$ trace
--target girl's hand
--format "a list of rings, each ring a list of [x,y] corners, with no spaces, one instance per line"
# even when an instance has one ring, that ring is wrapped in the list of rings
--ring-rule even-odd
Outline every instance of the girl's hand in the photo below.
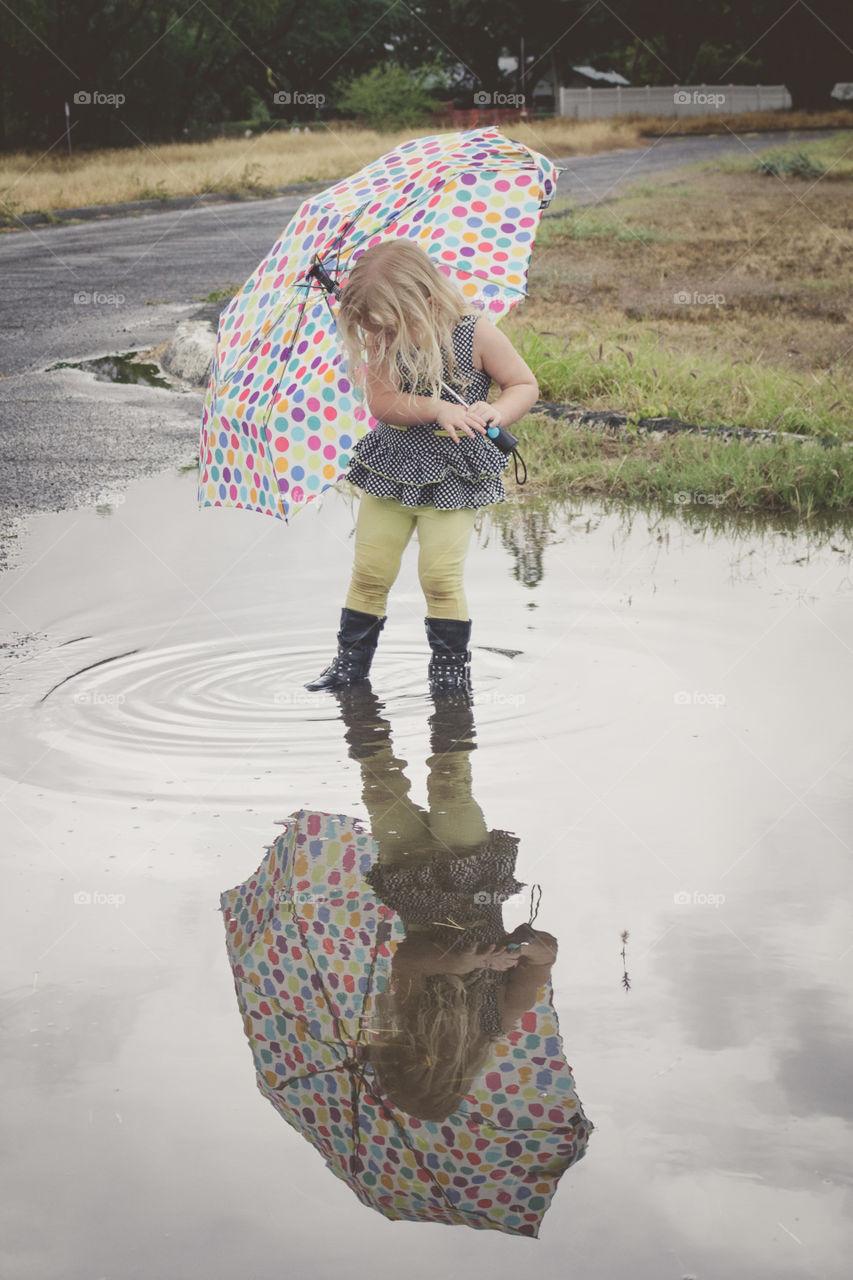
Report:
[[[522,943],[520,949],[520,955],[521,959],[535,965],[552,965],[556,958],[558,948],[557,939],[548,933],[541,931],[535,931],[536,935],[535,941]]]
[[[492,405],[486,402],[476,402],[469,406],[469,410],[479,412],[485,419],[487,426],[494,426],[499,427],[502,425],[500,412]]]
[[[468,406],[458,405],[443,401],[436,415],[436,421],[457,444],[459,440],[459,434],[473,438],[477,434],[485,434],[487,424],[482,409],[490,406],[484,406],[480,401],[478,405]]]
[[[519,955],[510,953],[504,948],[498,949],[494,944],[482,950],[476,944],[452,953],[452,958],[447,956],[447,971],[459,974],[467,973],[480,969],[504,970],[516,965],[519,960]]]
[[[492,970],[503,971],[515,966],[519,961],[520,957],[518,953],[509,952],[505,947],[497,948],[494,943],[479,955],[479,967]]]

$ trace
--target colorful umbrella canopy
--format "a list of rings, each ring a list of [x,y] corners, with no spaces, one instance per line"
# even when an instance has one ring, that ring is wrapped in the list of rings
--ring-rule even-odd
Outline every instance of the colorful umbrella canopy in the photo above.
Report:
[[[405,931],[400,918],[374,896],[363,877],[378,856],[374,839],[351,817],[301,810],[293,814],[251,880],[221,895],[228,949],[244,1028],[252,1049],[258,1088],[284,1119],[320,1151],[331,1171],[348,1183],[360,1200],[389,1218],[440,1222],[535,1236],[563,1172],[584,1155],[591,1126],[578,1102],[571,1073],[562,1052],[549,984],[540,990],[538,1002],[494,1046],[494,1054],[456,1112],[443,1121],[425,1121],[394,1108],[380,1093],[364,1048],[375,1022],[375,999],[389,982],[392,956]]]
[[[216,352],[204,405],[200,439],[199,506],[237,506],[282,518],[321,493],[345,473],[354,442],[376,423],[353,389],[335,327],[335,300],[352,264],[370,245],[401,236],[419,244],[476,308],[498,319],[525,295],[528,264],[538,220],[555,192],[558,169],[547,158],[491,128],[435,135],[412,140],[302,204],[271,251],[220,316]]]

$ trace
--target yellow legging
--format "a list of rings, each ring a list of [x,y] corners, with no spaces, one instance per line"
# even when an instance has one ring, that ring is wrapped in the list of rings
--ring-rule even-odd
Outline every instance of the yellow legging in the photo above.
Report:
[[[351,582],[345,603],[348,608],[379,617],[385,617],[389,590],[397,578],[404,550],[417,526],[419,547],[418,574],[430,617],[468,620],[469,616],[463,585],[464,564],[476,513],[474,508],[443,510],[430,506],[406,507],[394,498],[381,498],[361,491],[355,538],[355,555]]]
[[[486,840],[488,834],[483,813],[472,794],[470,751],[448,751],[428,757],[427,795],[429,808],[425,809],[410,798],[411,784],[403,772],[406,762],[395,755],[389,733],[375,740],[382,745],[367,758],[360,760],[364,801],[369,813],[372,833],[377,845],[380,864],[410,864],[464,856]]]

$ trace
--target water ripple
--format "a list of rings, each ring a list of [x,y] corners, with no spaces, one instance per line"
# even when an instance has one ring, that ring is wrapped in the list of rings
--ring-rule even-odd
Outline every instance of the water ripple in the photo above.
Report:
[[[265,634],[239,645],[219,639],[152,648],[126,648],[67,670],[70,659],[77,665],[84,659],[80,651],[63,650],[65,673],[57,679],[60,651],[55,649],[29,664],[29,697],[20,697],[0,763],[8,776],[56,788],[125,796],[160,795],[223,799],[259,794],[252,784],[252,771],[273,775],[263,790],[280,792],[281,766],[286,763],[288,781],[302,770],[306,783],[318,776],[322,759],[340,758],[345,750],[337,700],[326,691],[310,692],[303,685],[329,664],[329,645],[282,645]],[[383,644],[379,677],[373,683],[396,729],[407,730],[423,724],[432,707],[425,681],[428,653],[423,644]],[[484,650],[476,654],[478,695],[483,699],[483,713],[505,738],[518,731],[518,719],[530,714],[523,697],[512,696],[502,678],[511,672],[513,659],[507,654]]]

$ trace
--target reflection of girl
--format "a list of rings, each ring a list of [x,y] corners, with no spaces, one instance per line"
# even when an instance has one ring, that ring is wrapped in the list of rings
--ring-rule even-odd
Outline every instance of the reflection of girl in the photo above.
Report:
[[[536,932],[515,951],[508,948],[501,903],[524,888],[514,877],[518,838],[502,830],[487,831],[481,808],[472,797],[470,757],[474,732],[471,708],[439,702],[430,722],[432,755],[428,758],[428,811],[409,798],[410,785],[402,771],[405,762],[394,756],[388,722],[379,716],[380,704],[367,683],[337,694],[346,721],[350,754],[360,762],[365,800],[379,859],[366,876],[379,898],[399,915],[408,933],[393,957],[391,986],[378,1001],[381,1027],[369,1050],[381,1091],[400,1108],[424,1119],[441,1119],[454,1111],[489,1058],[493,1042],[509,1030],[535,1002],[539,988],[548,981],[557,943],[549,934]]]
[[[392,960],[392,989],[377,1001],[387,1029],[370,1046],[370,1057],[380,1086],[389,1100],[409,1114],[428,1120],[445,1119],[458,1107],[491,1056],[493,1041],[512,1029],[522,1014],[534,1005],[540,987],[548,981],[557,949],[555,938],[538,930],[535,941],[523,944],[525,953],[519,957],[497,943],[480,950],[476,944],[462,942],[448,949],[428,930],[418,933],[411,930]],[[498,972],[507,976],[499,986],[487,979]]]
[[[418,573],[427,604],[426,631],[432,651],[429,674],[431,690],[470,689],[470,620],[463,584],[464,565],[477,508],[505,500],[501,474],[509,460],[486,434],[487,425],[510,425],[528,411],[538,395],[536,378],[506,336],[478,312],[415,243],[401,238],[372,245],[356,259],[341,294],[337,322],[355,378],[365,364],[364,394],[377,425],[355,445],[347,477],[360,491],[353,571],[338,634],[338,651],[331,665],[308,688],[341,688],[366,677],[385,618],[388,593],[399,572],[402,555],[416,528],[419,545]],[[501,394],[491,406],[485,400],[493,379],[501,385]]]

